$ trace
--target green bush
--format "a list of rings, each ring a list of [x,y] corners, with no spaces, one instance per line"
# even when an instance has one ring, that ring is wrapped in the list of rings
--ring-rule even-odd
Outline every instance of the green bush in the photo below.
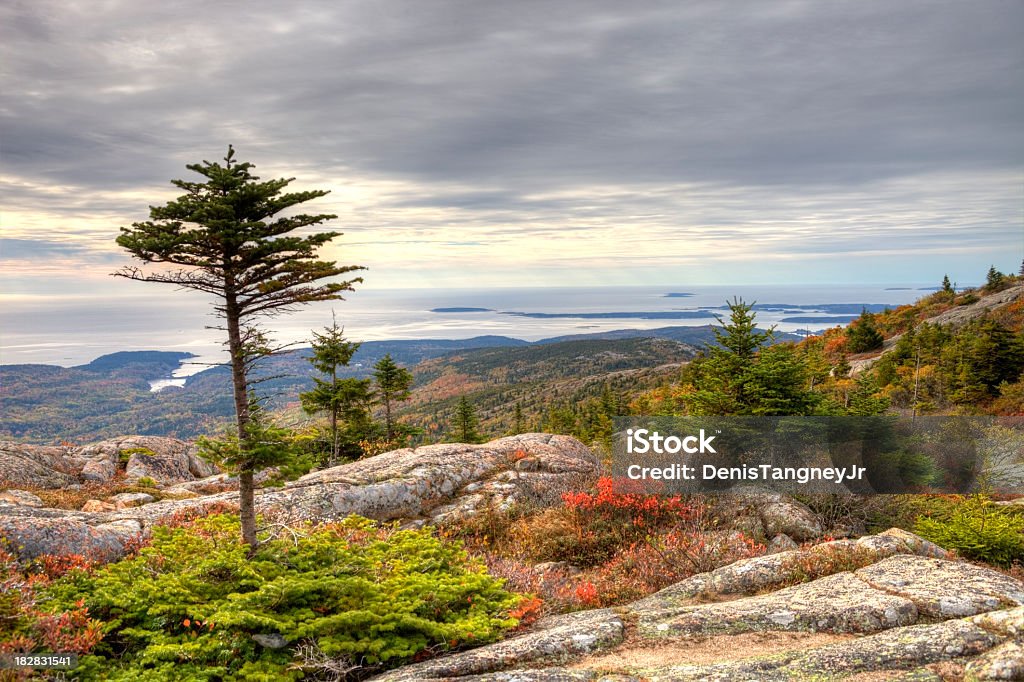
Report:
[[[91,573],[75,572],[48,588],[51,610],[58,611],[83,602],[91,616],[104,622],[104,639],[91,656],[84,657],[77,673],[86,678],[165,680],[291,680],[350,666],[361,671],[400,664],[429,648],[438,652],[464,644],[492,642],[517,622],[507,614],[520,600],[467,556],[458,543],[443,543],[426,530],[400,531],[354,517],[337,524],[281,531],[279,538],[265,540],[252,557],[239,541],[238,517],[212,515],[184,528],[156,527],[151,543],[135,556]]]
[[[1024,561],[1024,516],[1020,512],[996,505],[981,495],[968,498],[953,507],[949,513],[918,517],[914,530],[920,535],[947,549],[953,550],[965,558],[982,561],[998,566],[1008,567],[1016,561]]]

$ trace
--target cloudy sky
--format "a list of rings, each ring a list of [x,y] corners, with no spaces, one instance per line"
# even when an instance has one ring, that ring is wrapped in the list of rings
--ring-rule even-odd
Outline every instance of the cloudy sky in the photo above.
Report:
[[[340,215],[334,226],[345,233],[326,255],[368,267],[366,287],[765,283],[933,282],[945,272],[961,282],[977,281],[990,263],[1015,272],[1024,254],[1024,4],[1018,0],[689,2],[412,0],[277,2],[7,0],[0,7],[0,181],[2,188],[2,296],[24,300],[76,295],[116,297],[136,284],[108,277],[126,259],[113,243],[119,227],[147,217],[147,207],[175,196],[169,179],[188,176],[185,163],[222,158],[228,142],[265,177],[294,176],[297,189],[331,188],[315,208]]]

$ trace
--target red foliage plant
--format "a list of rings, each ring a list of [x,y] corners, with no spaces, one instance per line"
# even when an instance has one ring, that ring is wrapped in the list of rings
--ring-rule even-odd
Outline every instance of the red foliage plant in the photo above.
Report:
[[[49,613],[38,605],[39,591],[55,579],[73,570],[90,570],[96,563],[82,556],[41,556],[27,569],[21,566],[13,555],[0,546],[0,654],[57,652],[83,655],[92,651],[102,638],[102,623],[90,617],[87,607],[80,601],[74,609],[58,613]]]
[[[616,480],[606,476],[597,481],[595,492],[572,492],[563,494],[562,500],[569,509],[583,511],[607,518],[619,517],[624,514],[630,516],[634,525],[640,527],[657,526],[667,522],[676,522],[692,518],[698,511],[696,504],[685,502],[680,495],[664,496],[649,493],[631,492],[636,489],[635,482],[624,479]]]

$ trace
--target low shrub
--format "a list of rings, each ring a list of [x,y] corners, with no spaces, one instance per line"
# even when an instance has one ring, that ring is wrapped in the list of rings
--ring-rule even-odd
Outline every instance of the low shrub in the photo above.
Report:
[[[66,609],[57,611],[47,610],[41,606],[42,592],[55,579],[71,570],[86,571],[92,564],[80,557],[40,557],[29,567],[19,565],[13,554],[0,547],[0,655],[36,653],[62,653],[87,654],[98,645],[102,637],[102,623],[91,617],[87,607],[80,600],[69,604]],[[21,679],[10,670],[10,677],[4,678],[0,672],[0,679]]]
[[[983,495],[975,495],[953,504],[951,509],[919,517],[915,526],[915,532],[927,539],[968,559],[981,561],[1002,567],[1009,567],[1016,561],[1024,562],[1024,514],[1018,509],[996,505]]]
[[[652,536],[623,550],[607,563],[586,573],[579,585],[576,596],[586,606],[609,606],[623,603],[643,597],[699,573],[707,572],[743,559],[764,554],[766,547],[741,533],[718,531],[707,533],[682,530],[674,530]]]
[[[491,642],[518,622],[508,613],[521,602],[455,544],[434,539],[429,530],[401,531],[353,517],[341,523],[287,530],[266,541],[250,556],[248,546],[238,542],[238,517],[218,515],[199,519],[187,527],[155,527],[151,543],[129,559],[89,572],[75,571],[47,588],[52,612],[82,607],[103,623],[103,641],[80,662],[79,674],[113,679],[177,680],[182,679],[262,680],[296,679],[343,670],[350,676],[364,676],[369,670],[401,664],[426,651],[445,651],[461,644]]]

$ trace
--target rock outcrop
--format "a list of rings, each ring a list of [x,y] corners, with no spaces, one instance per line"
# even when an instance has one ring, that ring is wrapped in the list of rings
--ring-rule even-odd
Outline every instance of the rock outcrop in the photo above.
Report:
[[[256,507],[265,518],[287,523],[341,519],[352,514],[382,521],[399,521],[411,527],[455,520],[489,508],[503,509],[520,502],[544,505],[559,503],[563,492],[588,487],[599,473],[599,463],[587,447],[572,437],[546,434],[522,434],[479,445],[443,444],[398,450],[310,474],[279,488],[257,490]],[[184,511],[236,504],[236,492],[224,493],[158,502],[120,509],[74,512],[0,504],[0,538],[8,538],[23,557],[41,554],[97,553],[106,558],[117,554],[115,544],[124,545],[126,527],[142,531],[162,519]],[[108,453],[114,449],[97,447],[89,452]]]
[[[1024,666],[1024,583],[1009,576],[977,565],[950,560],[942,549],[910,533],[894,529],[885,533],[748,559],[689,579],[624,607],[580,612],[539,620],[529,632],[483,647],[400,668],[374,678],[379,682],[563,682],[567,681],[650,682],[721,680],[828,680],[875,672],[883,676],[869,679],[944,679],[927,667],[938,664],[951,666],[969,679],[1020,679]],[[843,570],[803,583],[795,568],[816,564],[827,554],[836,566],[866,564],[857,570]],[[715,662],[700,662],[699,649],[716,651]],[[770,644],[783,635],[788,646],[780,650]]]
[[[87,446],[42,446],[0,441],[0,484],[15,487],[22,485],[56,489],[84,483],[105,483],[112,480],[119,470],[124,470],[126,482],[133,482],[145,477],[159,484],[172,484],[204,478],[217,473],[216,467],[198,457],[196,445],[176,439],[151,436],[129,436],[111,439]]]

